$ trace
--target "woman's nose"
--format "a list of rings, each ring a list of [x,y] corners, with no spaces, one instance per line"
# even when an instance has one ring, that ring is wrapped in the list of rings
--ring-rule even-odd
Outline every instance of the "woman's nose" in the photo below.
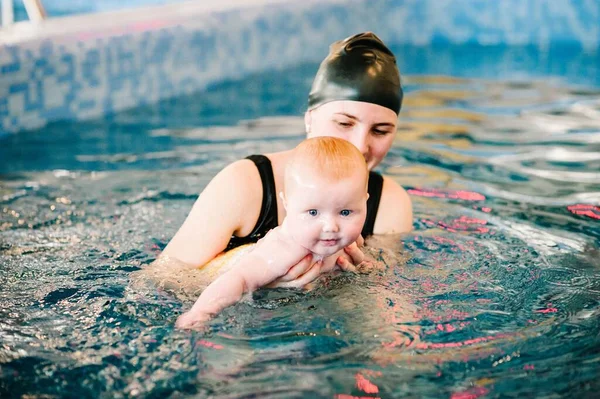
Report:
[[[363,155],[366,158],[369,151],[369,139],[368,132],[361,129],[357,129],[354,133],[351,141],[354,145]]]

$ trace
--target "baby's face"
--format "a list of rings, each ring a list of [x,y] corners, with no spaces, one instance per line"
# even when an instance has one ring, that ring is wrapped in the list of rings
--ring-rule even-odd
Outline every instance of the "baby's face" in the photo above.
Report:
[[[325,257],[331,255],[355,241],[361,233],[366,217],[366,205],[367,197],[366,182],[363,175],[357,173],[346,179],[334,181],[317,176],[312,173],[295,173],[293,183],[286,186],[285,200],[286,208],[285,226],[296,242],[313,253]]]

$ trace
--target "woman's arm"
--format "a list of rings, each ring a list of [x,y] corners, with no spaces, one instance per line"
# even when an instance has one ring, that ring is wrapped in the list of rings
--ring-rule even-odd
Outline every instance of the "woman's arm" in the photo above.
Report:
[[[195,296],[211,282],[213,278],[209,273],[202,273],[198,268],[209,262],[225,249],[233,233],[240,234],[251,231],[258,218],[262,201],[262,185],[258,171],[250,160],[240,160],[228,166],[215,176],[198,197],[186,219],[164,250],[153,263],[132,274],[131,279],[132,286],[143,287],[149,282],[182,297]]]
[[[402,233],[411,232],[413,225],[413,213],[411,200],[406,191],[397,183],[389,177],[384,176],[384,180],[381,198],[373,231],[375,235],[386,234]]]
[[[196,268],[205,264],[225,249],[232,235],[244,236],[250,233],[259,216],[262,200],[262,185],[257,169],[250,160],[240,160],[228,166],[215,176],[199,196],[186,219],[175,235],[164,250],[162,255],[177,260],[186,264],[191,268]]]

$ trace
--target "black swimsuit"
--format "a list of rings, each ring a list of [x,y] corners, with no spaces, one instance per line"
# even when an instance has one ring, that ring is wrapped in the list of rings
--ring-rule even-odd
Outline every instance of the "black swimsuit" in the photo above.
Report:
[[[263,194],[260,215],[254,228],[250,234],[244,237],[232,236],[227,246],[226,251],[248,243],[255,243],[269,231],[278,226],[277,196],[273,172],[270,160],[265,155],[252,155],[245,158],[254,162],[259,172],[263,188]],[[379,174],[375,172],[370,172],[369,176],[368,189],[369,197],[367,203],[367,215],[365,223],[362,230],[362,236],[365,237],[373,234],[373,230],[383,186],[383,177]]]

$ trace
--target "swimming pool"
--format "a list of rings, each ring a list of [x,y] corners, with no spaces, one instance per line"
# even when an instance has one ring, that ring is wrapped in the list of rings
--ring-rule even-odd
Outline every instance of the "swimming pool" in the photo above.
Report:
[[[591,397],[600,387],[598,376],[600,356],[600,100],[599,61],[595,56],[562,49],[544,53],[529,48],[429,47],[396,47],[407,93],[396,143],[381,168],[409,190],[415,207],[414,232],[393,241],[403,249],[380,255],[389,264],[386,270],[372,275],[325,278],[314,292],[262,291],[218,316],[205,332],[176,331],[172,326],[181,309],[191,304],[152,287],[137,291],[129,289],[130,274],[153,260],[179,227],[199,192],[222,166],[246,155],[288,149],[303,138],[302,113],[315,63],[213,85],[203,92],[85,122],[56,122],[39,130],[0,137],[0,397],[298,397],[321,398],[379,397]]]

